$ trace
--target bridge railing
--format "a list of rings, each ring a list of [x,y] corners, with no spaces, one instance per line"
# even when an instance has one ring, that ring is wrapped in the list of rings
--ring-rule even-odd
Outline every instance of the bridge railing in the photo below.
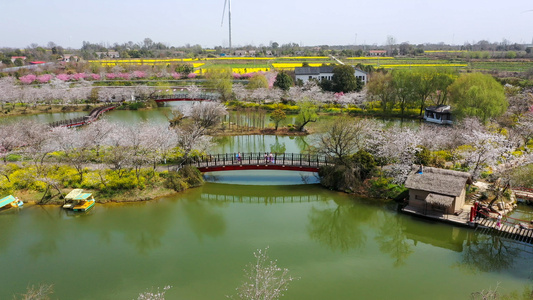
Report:
[[[158,100],[179,99],[191,99],[191,101],[196,100],[194,99],[203,100],[218,100],[220,96],[218,94],[210,93],[204,93],[196,94],[194,98],[188,93],[172,93],[174,94],[169,94],[157,95],[152,98],[152,100]]]
[[[204,167],[211,167],[235,165],[257,165],[274,164],[291,166],[314,167],[318,168],[322,166],[333,165],[332,159],[324,155],[295,153],[247,153],[225,153],[221,154],[211,154],[193,158],[189,163],[199,168]]]

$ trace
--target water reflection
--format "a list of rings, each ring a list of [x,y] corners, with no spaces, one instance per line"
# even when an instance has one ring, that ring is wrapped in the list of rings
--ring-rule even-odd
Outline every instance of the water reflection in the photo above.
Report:
[[[458,252],[463,252],[463,244],[466,237],[466,229],[457,227],[451,225],[443,224],[418,218],[411,218],[409,222],[404,222],[404,232],[407,239],[411,240],[415,248],[420,243]]]
[[[232,186],[230,191],[247,190],[249,185],[262,186],[263,190],[266,185],[271,186],[294,185],[300,185],[315,184],[319,183],[319,179],[316,175],[316,173],[310,172],[289,171],[269,170],[251,170],[241,171],[237,170],[236,171],[204,172],[204,179],[208,182],[212,182],[236,185],[243,185],[243,187]],[[227,188],[227,185],[222,185]],[[239,195],[238,191],[236,195]]]
[[[357,249],[361,248],[365,245],[367,238],[365,230],[361,227],[375,217],[377,210],[373,210],[361,209],[349,201],[345,202],[335,201],[337,206],[333,208],[319,209],[315,207],[312,208],[309,215],[309,224],[307,228],[310,238],[330,248],[335,251],[345,252],[351,249]]]
[[[399,267],[404,265],[407,259],[414,251],[412,247],[407,240],[406,230],[407,228],[405,220],[402,216],[395,214],[385,213],[385,219],[380,227],[379,226],[378,236],[375,238],[379,245],[379,248],[382,253],[390,255],[394,260],[393,267]]]
[[[506,240],[499,236],[481,234],[474,232],[469,232],[466,241],[462,255],[462,260],[457,266],[467,272],[478,272],[501,271],[511,268],[516,258],[518,258],[521,251],[521,244],[511,240]]]
[[[210,202],[194,200],[182,199],[179,204],[186,216],[189,226],[200,241],[203,240],[203,236],[212,237],[222,236],[226,231],[226,222],[223,213],[214,209],[217,207],[224,207],[224,202]]]
[[[217,145],[209,152],[214,153],[235,153],[239,152],[243,153],[247,153],[251,152],[256,153],[273,152],[280,153],[282,152],[297,153],[303,152],[307,150],[309,146],[307,142],[307,136],[287,136],[265,135],[243,135],[239,136],[229,136],[217,137],[213,140]]]
[[[278,136],[276,136],[275,139],[275,143],[270,145],[270,152],[275,153],[285,153],[286,151],[286,144],[282,142],[280,142],[280,140]]]
[[[211,203],[237,203],[259,204],[263,204],[267,205],[271,204],[294,203],[323,202],[328,200],[328,199],[319,194],[310,193],[307,188],[300,186],[290,186],[291,192],[281,195],[275,192],[277,188],[273,187],[267,190],[264,186],[233,185],[231,190],[227,189],[227,185],[216,184],[211,188],[209,193],[201,193],[200,198],[201,199]]]

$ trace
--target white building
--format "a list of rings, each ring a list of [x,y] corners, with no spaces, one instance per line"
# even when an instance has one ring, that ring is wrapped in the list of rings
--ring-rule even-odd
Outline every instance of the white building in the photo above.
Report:
[[[332,80],[333,74],[333,70],[334,66],[324,66],[320,67],[295,67],[295,74],[296,80],[300,79],[305,83],[309,81],[310,79],[314,79],[320,81],[324,79],[328,80]],[[360,69],[354,68],[354,73],[355,77],[360,79],[366,85],[368,78],[368,74]]]

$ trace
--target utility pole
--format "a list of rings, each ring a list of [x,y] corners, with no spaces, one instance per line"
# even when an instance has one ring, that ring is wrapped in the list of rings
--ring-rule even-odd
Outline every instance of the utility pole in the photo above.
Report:
[[[228,0],[228,7],[229,25],[229,48],[231,54],[232,44],[232,37],[231,20],[231,0]]]

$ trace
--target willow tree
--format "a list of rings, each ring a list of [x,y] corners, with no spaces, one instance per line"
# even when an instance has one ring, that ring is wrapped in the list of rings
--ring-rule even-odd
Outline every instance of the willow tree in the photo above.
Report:
[[[297,103],[299,107],[299,112],[296,118],[296,126],[298,127],[298,131],[304,131],[305,126],[309,123],[312,122],[316,122],[318,119],[317,111],[317,107],[314,103],[307,99],[305,99]]]
[[[367,85],[367,90],[372,99],[378,99],[381,103],[381,107],[384,112],[388,110],[392,110],[395,104],[396,98],[395,91],[393,87],[392,75],[393,74],[389,73],[375,72],[372,78]]]
[[[478,117],[484,124],[490,119],[502,115],[507,109],[508,105],[503,86],[495,80],[492,76],[479,73],[463,74],[449,87],[449,96],[451,101],[454,106],[454,113],[459,117]]]
[[[231,97],[232,93],[232,84],[233,74],[231,68],[214,68],[210,69],[206,72],[207,84],[208,87],[215,90],[219,92],[223,101],[227,100]]]

